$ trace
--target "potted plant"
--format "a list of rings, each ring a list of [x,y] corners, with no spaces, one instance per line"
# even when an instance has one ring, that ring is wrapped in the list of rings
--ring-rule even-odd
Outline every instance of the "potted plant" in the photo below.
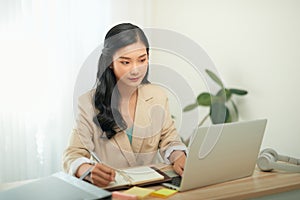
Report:
[[[212,94],[208,92],[204,92],[198,95],[196,99],[195,103],[186,106],[183,110],[185,112],[192,110],[200,106],[204,106],[209,107],[209,111],[207,115],[199,122],[198,127],[200,126],[210,117],[213,124],[227,123],[237,121],[239,116],[237,107],[235,103],[232,98],[233,95],[245,96],[248,92],[245,90],[230,88],[225,88],[221,80],[210,70],[206,69],[206,72],[212,80],[214,80],[221,88],[216,94]]]

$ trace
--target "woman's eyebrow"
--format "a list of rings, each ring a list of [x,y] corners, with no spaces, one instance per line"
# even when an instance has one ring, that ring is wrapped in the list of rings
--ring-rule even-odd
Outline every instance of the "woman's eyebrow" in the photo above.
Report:
[[[146,56],[147,54],[146,53],[141,55],[137,58],[140,58]]]
[[[130,60],[132,59],[130,57],[120,56],[119,59],[123,59]],[[147,55],[146,53],[141,55],[137,58],[141,58]]]
[[[131,58],[122,56],[121,56],[117,59],[124,59],[131,60]]]

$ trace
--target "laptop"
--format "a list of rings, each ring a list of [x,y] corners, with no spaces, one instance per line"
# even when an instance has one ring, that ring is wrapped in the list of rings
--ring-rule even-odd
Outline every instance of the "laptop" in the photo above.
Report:
[[[253,174],[266,126],[267,120],[265,119],[256,120],[213,125],[209,127],[201,127],[196,130],[192,136],[188,148],[188,153],[185,165],[184,172],[182,177],[178,176],[172,178],[173,181],[169,183],[163,183],[164,186],[180,191],[184,191],[205,186],[237,179],[250,176]],[[175,185],[177,181],[180,185]]]
[[[26,199],[31,200],[59,200],[78,199],[93,200],[100,199],[107,200],[112,198],[112,194],[105,190],[86,182],[67,174],[63,172],[58,172],[51,175],[40,179],[34,180],[28,183],[22,184],[13,188],[5,190],[0,192],[0,199],[11,200],[22,200]]]

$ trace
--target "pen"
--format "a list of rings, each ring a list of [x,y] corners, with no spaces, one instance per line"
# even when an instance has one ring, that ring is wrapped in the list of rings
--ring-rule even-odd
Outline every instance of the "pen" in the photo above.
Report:
[[[102,163],[102,162],[96,155],[93,151],[89,151],[91,155],[98,163]]]
[[[92,158],[96,160],[98,163],[103,164],[105,164],[99,159],[101,158],[98,158],[96,154],[92,151],[89,150],[90,155],[91,153]],[[119,172],[120,171],[108,165],[106,166],[108,166],[114,170]],[[112,181],[115,182],[116,182],[116,180]]]
[[[82,180],[86,177],[89,176],[93,168],[93,166],[91,167],[81,175],[79,179]]]
[[[132,178],[128,175],[123,172],[122,170],[116,169],[108,165],[107,166],[111,168],[117,172],[119,172],[120,175],[127,181],[131,183],[132,182]],[[91,155],[93,159],[94,159],[99,163],[104,164],[97,156],[94,152],[89,150],[89,152]]]
[[[98,163],[103,164],[111,168],[116,171],[121,171],[117,169],[116,169],[109,165],[102,162],[98,156],[97,158],[97,156],[93,151],[89,151],[93,159],[95,159]]]

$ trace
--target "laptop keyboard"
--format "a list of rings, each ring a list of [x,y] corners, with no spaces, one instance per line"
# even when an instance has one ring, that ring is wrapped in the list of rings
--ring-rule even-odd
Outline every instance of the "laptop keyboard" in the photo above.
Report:
[[[181,176],[175,176],[177,177],[173,177],[171,181],[171,184],[176,185],[174,186],[180,187],[181,182],[182,178]]]

